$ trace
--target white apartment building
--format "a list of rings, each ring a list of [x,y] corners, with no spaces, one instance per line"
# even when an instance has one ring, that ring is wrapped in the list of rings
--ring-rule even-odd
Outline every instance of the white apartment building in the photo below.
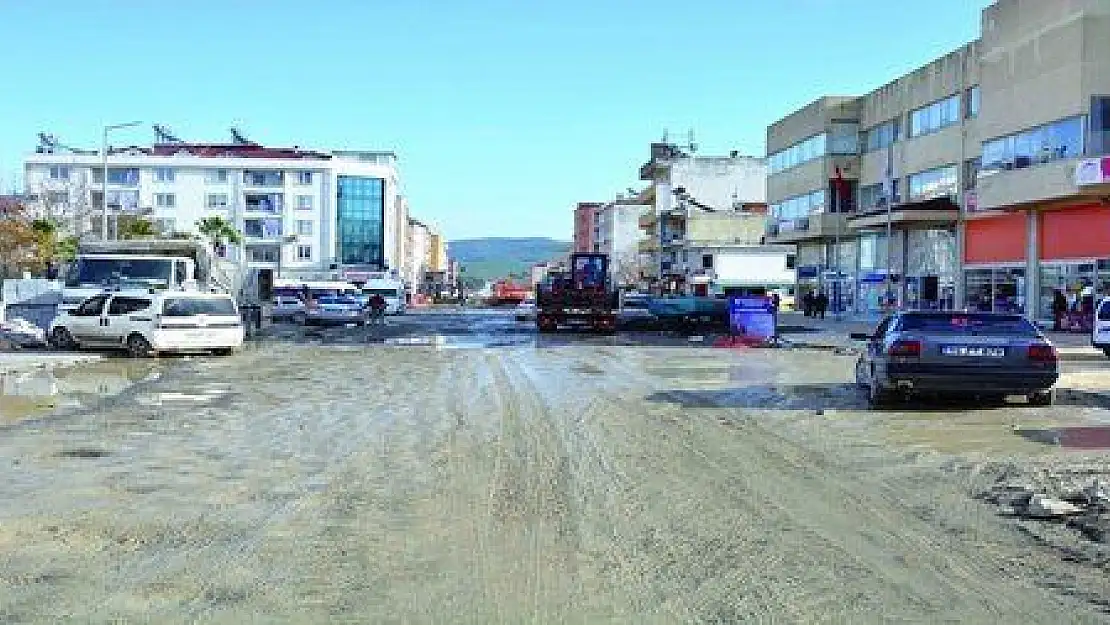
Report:
[[[408,241],[406,257],[403,268],[403,277],[411,293],[417,293],[423,284],[430,265],[429,262],[432,255],[432,232],[426,224],[410,217],[407,224],[406,233]]]
[[[610,260],[610,276],[618,286],[631,286],[640,283],[642,270],[648,260],[639,247],[640,241],[646,238],[639,226],[640,218],[654,209],[652,206],[639,203],[619,196],[615,201],[606,204],[596,211],[595,215],[597,222],[595,245],[598,251],[607,254]]]
[[[291,148],[270,148],[248,143],[216,144],[164,143],[151,146],[109,150],[106,186],[100,152],[43,147],[25,159],[25,184],[37,212],[56,218],[75,233],[99,236],[104,195],[114,224],[116,215],[139,215],[154,222],[163,233],[196,233],[199,219],[218,215],[230,221],[244,235],[243,247],[232,246],[224,252],[230,259],[243,261],[252,268],[270,268],[287,277],[401,269],[401,248],[396,239],[404,236],[406,224],[398,222],[399,180],[395,153],[379,151],[344,151],[322,152]]]

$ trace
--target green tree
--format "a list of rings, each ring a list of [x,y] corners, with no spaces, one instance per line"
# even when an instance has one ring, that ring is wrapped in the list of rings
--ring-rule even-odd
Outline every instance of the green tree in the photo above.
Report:
[[[140,217],[124,216],[120,216],[118,224],[118,235],[120,239],[127,240],[145,238],[155,238],[158,234],[157,228],[151,221]]]
[[[220,216],[212,216],[203,218],[197,222],[197,228],[201,235],[208,239],[214,250],[228,244],[237,244],[242,242],[242,236],[232,223]]]

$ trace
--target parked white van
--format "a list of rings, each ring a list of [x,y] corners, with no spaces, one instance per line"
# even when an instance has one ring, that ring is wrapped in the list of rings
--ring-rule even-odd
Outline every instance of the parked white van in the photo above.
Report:
[[[120,291],[100,294],[87,299],[74,309],[61,312],[51,324],[48,336],[54,346],[66,349],[85,347],[96,348],[124,349],[135,358],[167,352],[208,352],[226,356],[243,345],[244,329],[234,299],[225,294],[178,291]]]
[[[1095,316],[1092,325],[1092,345],[1097,349],[1102,350],[1105,355],[1110,359],[1110,297],[1101,300],[1096,307]]]

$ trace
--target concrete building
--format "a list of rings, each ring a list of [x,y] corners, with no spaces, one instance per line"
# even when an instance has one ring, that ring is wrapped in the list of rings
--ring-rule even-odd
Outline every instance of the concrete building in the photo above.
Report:
[[[639,285],[643,279],[643,270],[648,260],[639,247],[640,241],[645,237],[639,226],[640,218],[654,208],[638,202],[638,197],[628,198],[619,195],[614,201],[602,205],[596,212],[597,225],[597,239],[595,243],[597,251],[607,254],[610,260],[610,275],[615,284],[624,287]]]
[[[410,217],[408,222],[407,235],[408,243],[407,248],[408,252],[404,266],[404,278],[411,295],[424,292],[425,277],[428,270],[432,242],[431,231],[427,225],[420,221]]]
[[[136,215],[151,220],[163,233],[196,233],[196,222],[207,216],[220,216],[230,220],[246,239],[241,249],[228,249],[228,255],[252,267],[277,269],[285,276],[315,276],[400,268],[396,239],[404,234],[394,211],[400,186],[395,154],[387,151],[311,151],[298,148],[271,148],[251,143],[205,144],[177,142],[109,150],[106,185],[100,152],[66,149],[47,144],[25,159],[25,182],[35,213],[56,219],[75,234],[99,234],[106,186],[107,205],[114,224],[118,215]]]
[[[573,252],[580,253],[588,253],[600,251],[596,241],[599,237],[599,223],[598,210],[602,207],[602,203],[586,202],[577,203],[574,214]]]
[[[903,307],[944,309],[967,306],[980,310],[1013,311],[1042,319],[1050,317],[1053,291],[1110,293],[1110,234],[1104,198],[1110,196],[1110,176],[1100,176],[1110,125],[1110,39],[1110,4],[1102,0],[1063,2],[1000,0],[982,12],[982,38],[861,97],[824,97],[768,128],[770,220],[767,241],[797,244],[799,287],[837,293],[845,311],[874,312],[883,308],[888,291]]]
[[[653,207],[639,221],[645,236],[639,248],[648,257],[644,275],[654,290],[666,292],[702,293],[709,288],[709,279],[704,275],[695,280],[689,250],[698,247],[728,245],[759,245],[766,218],[767,168],[763,159],[733,153],[727,157],[707,157],[695,156],[670,143],[653,143],[650,158],[640,169],[640,179],[651,184],[636,201]]]

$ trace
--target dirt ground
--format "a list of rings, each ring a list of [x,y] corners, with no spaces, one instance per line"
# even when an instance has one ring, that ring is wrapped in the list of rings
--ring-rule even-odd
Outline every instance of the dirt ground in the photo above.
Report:
[[[301,337],[281,333],[228,359],[153,360],[127,372],[128,387],[0,423],[0,460],[7,475],[0,492],[0,622],[180,622],[537,623],[942,622],[1023,623],[1106,622],[1110,580],[1100,565],[1068,559],[970,494],[994,478],[984,467],[1000,458],[1051,458],[1059,452],[1009,434],[1015,422],[1051,422],[1101,414],[1101,406],[970,410],[944,406],[887,413],[870,413],[849,383],[852,356],[805,350],[718,350],[679,340],[636,341],[627,337],[538,339],[505,317],[414,316],[386,330],[328,330]],[[987,442],[962,446],[964,434]]]

